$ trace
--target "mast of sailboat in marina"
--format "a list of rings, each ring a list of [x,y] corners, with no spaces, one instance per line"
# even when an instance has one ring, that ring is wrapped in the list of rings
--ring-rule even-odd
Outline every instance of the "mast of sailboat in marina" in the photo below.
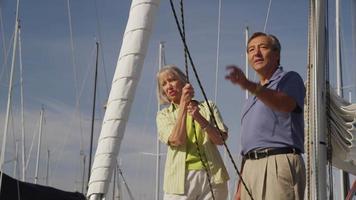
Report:
[[[19,50],[19,54],[20,78],[20,91],[21,111],[21,135],[22,163],[22,181],[25,181],[26,177],[26,156],[25,129],[24,110],[24,100],[23,93],[24,95],[23,86],[23,74],[22,55],[21,35],[21,27],[19,24],[18,31],[18,38],[19,42],[18,46]]]
[[[160,150],[160,144],[158,131],[157,130],[156,147],[156,174],[155,195],[155,199],[158,200],[159,200],[160,182],[160,155],[161,157]],[[159,44],[159,59],[158,63],[159,71],[160,71],[162,67],[166,64],[165,61],[164,47],[164,43],[162,40]],[[156,104],[158,104],[157,106],[158,112],[161,108],[161,106],[159,102]]]
[[[218,84],[218,76],[220,60],[220,42],[221,24],[221,0],[219,0],[218,5],[218,16],[217,31],[217,35],[216,52],[216,57],[215,74],[215,79],[214,96],[214,102],[217,103]]]
[[[94,77],[94,85],[93,100],[92,113],[91,126],[90,143],[89,159],[88,176],[88,182],[89,184],[89,180],[91,173],[92,153],[93,149],[93,140],[94,128],[95,116],[96,98],[97,79],[98,69],[98,64],[99,48],[99,44],[100,43],[96,42],[96,61]]]
[[[128,20],[125,32],[123,37],[122,44],[108,100],[98,144],[91,172],[90,180],[88,184],[88,189],[87,196],[91,200],[97,200],[105,198],[113,171],[116,165],[117,157],[128,119],[136,88],[142,69],[144,59],[146,54],[155,16],[159,6],[160,0],[133,0],[131,6]]]
[[[35,174],[34,183],[37,184],[38,182],[39,164],[40,156],[41,150],[40,152],[41,148],[42,130],[42,126],[44,115],[44,110],[43,106],[42,106],[40,114],[39,132],[37,151],[36,166],[35,170]]]
[[[5,153],[6,149],[7,131],[8,133],[9,117],[10,113],[12,96],[13,82],[14,70],[17,46],[18,35],[19,21],[19,0],[17,0],[16,14],[16,18],[14,36],[13,43],[12,60],[10,72],[9,86],[8,91],[7,105],[5,121],[3,138],[2,143],[1,155],[0,160],[0,192],[1,192],[4,167]]]
[[[327,199],[326,180],[327,175],[326,171],[327,159],[327,148],[326,135],[327,129],[326,116],[326,69],[328,56],[327,37],[326,2],[322,0],[310,0],[309,27],[308,41],[309,43],[308,78],[307,96],[306,98],[307,104],[306,108],[308,112],[306,122],[306,128],[308,136],[314,142],[306,145],[312,145],[312,160],[307,159],[312,165],[312,177],[308,185],[312,185],[311,192],[307,198],[310,199],[322,200]]]

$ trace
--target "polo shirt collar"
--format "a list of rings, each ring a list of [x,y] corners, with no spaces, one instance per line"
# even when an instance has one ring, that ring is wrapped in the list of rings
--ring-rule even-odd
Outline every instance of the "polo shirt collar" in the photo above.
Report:
[[[269,79],[265,85],[267,86],[269,85],[276,80],[278,80],[283,74],[283,68],[284,67],[281,66],[277,67],[277,68],[270,79]]]

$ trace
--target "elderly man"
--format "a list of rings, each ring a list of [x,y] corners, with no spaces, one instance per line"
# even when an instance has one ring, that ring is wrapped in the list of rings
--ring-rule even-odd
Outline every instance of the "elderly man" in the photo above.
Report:
[[[249,63],[256,72],[259,78],[258,83],[248,80],[241,69],[235,66],[227,66],[227,72],[226,79],[239,86],[244,90],[248,90],[252,94],[246,102],[241,114],[241,139],[242,149],[241,153],[244,161],[242,177],[246,183],[247,188],[241,186],[238,193],[241,192],[241,199],[251,199],[247,189],[255,200],[291,200],[304,198],[305,180],[305,168],[303,159],[301,155],[304,151],[304,128],[303,109],[305,93],[305,89],[302,78],[295,72],[286,72],[280,65],[280,56],[281,46],[278,40],[275,36],[260,32],[252,34],[248,42],[247,50]],[[240,195],[236,195],[237,200]]]

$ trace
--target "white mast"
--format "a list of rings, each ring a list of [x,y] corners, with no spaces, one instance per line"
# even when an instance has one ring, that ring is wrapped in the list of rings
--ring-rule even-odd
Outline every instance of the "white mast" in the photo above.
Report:
[[[112,175],[113,170],[116,165],[116,160],[124,133],[129,114],[133,100],[137,83],[139,79],[147,49],[155,15],[159,6],[160,0],[133,0],[131,6],[129,17],[123,39],[122,45],[115,72],[104,118],[97,148],[92,168],[87,195],[91,200],[96,199],[101,199],[105,198]]]
[[[35,176],[34,183],[37,184],[38,180],[39,163],[40,157],[41,142],[42,132],[42,125],[43,119],[44,109],[42,106],[41,110],[40,115],[39,134],[38,140],[37,153],[36,165],[35,172]]]
[[[219,0],[218,13],[218,23],[217,40],[216,58],[216,63],[215,80],[215,85],[214,98],[214,102],[217,103],[217,99],[218,85],[218,77],[219,67],[220,49],[220,41],[221,23],[221,0]]]
[[[158,200],[159,200],[160,182],[160,146],[159,135],[157,131],[156,146],[156,178],[155,199]],[[158,63],[159,70],[166,64],[165,61],[164,47],[164,43],[162,40],[159,44],[159,65]],[[161,108],[159,101],[157,106],[158,112]]]
[[[48,186],[49,182],[49,174],[50,160],[50,151],[51,150],[47,149],[47,157],[46,172],[46,178],[45,185]]]
[[[13,46],[12,57],[12,62],[11,66],[9,83],[8,94],[7,105],[5,122],[4,129],[4,133],[2,143],[2,147],[0,161],[0,173],[1,171],[0,180],[0,193],[1,191],[2,185],[3,171],[3,167],[5,158],[5,154],[7,137],[9,118],[10,111],[11,105],[12,95],[13,77],[15,61],[16,53],[17,42],[17,38],[19,23],[19,0],[17,0],[16,17]]]
[[[336,41],[336,70],[337,94],[342,97],[343,97],[342,86],[342,72],[341,57],[340,32],[340,2],[341,1],[337,0],[335,2],[336,15],[335,13],[335,23]]]
[[[20,74],[20,83],[21,107],[21,135],[22,153],[22,181],[25,181],[26,175],[26,163],[25,165],[26,159],[26,152],[25,139],[25,135],[24,112],[24,100],[23,93],[24,95],[23,86],[23,74],[22,55],[21,36],[21,27],[20,24],[18,28],[19,52],[19,56]]]
[[[314,34],[313,38],[314,38],[313,44],[314,48],[313,66],[313,76],[314,80],[312,84],[311,82],[314,92],[313,96],[314,98],[313,103],[315,107],[315,111],[314,116],[315,116],[314,135],[314,179],[316,188],[315,197],[318,200],[325,200],[327,195],[326,189],[327,187],[326,182],[327,172],[326,174],[327,156],[327,147],[326,136],[325,134],[327,130],[326,127],[326,90],[325,69],[327,65],[327,55],[328,51],[326,41],[327,41],[326,34],[326,9],[327,9],[325,0],[311,0],[315,2],[314,12],[315,27]]]
[[[18,140],[16,140],[15,145],[15,157],[14,162],[13,177],[16,178],[17,178],[17,174],[18,158],[18,147],[19,149],[18,145],[19,146],[18,142],[19,144]]]

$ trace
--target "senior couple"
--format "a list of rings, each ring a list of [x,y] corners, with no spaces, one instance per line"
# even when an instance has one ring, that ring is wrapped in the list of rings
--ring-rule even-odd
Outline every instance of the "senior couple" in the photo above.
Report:
[[[239,182],[235,195],[235,199],[276,200],[298,200],[303,199],[305,186],[305,171],[304,162],[301,154],[304,150],[304,131],[303,110],[305,89],[302,78],[295,72],[284,71],[280,64],[281,46],[276,36],[256,31],[248,40],[247,51],[250,66],[255,70],[259,78],[259,82],[254,82],[248,79],[240,68],[233,66],[227,66],[226,80],[251,93],[245,104],[241,114],[241,154],[243,158],[241,170],[245,186]],[[228,129],[224,123],[217,107],[213,102],[200,102],[194,99],[194,88],[187,81],[187,77],[180,69],[173,65],[167,65],[158,72],[157,77],[159,102],[168,106],[158,112],[156,120],[160,141],[168,145],[164,176],[164,200],[226,200],[228,194],[227,183],[229,176],[216,146],[222,145],[228,137]]]

